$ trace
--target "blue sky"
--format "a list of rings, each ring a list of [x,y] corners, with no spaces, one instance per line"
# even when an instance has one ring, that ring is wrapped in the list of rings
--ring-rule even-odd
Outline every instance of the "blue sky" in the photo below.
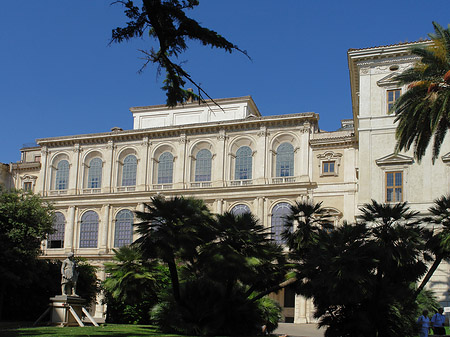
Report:
[[[189,13],[205,26],[216,31],[249,53],[253,61],[238,53],[230,54],[193,43],[188,51],[180,57],[191,74],[213,98],[237,97],[251,94],[263,116],[312,111],[320,114],[320,127],[325,130],[336,130],[340,124],[340,119],[351,118],[351,101],[346,51],[351,48],[362,48],[417,40],[433,30],[431,22],[436,21],[445,27],[450,21],[450,0],[436,0],[429,4],[419,1],[379,1],[227,0],[200,0],[200,5]],[[24,0],[20,1],[1,1],[0,12],[0,109],[2,125],[0,136],[0,163],[18,162],[22,145],[38,138],[110,131],[111,126],[132,129],[132,116],[128,109],[133,106],[164,104],[166,94],[160,89],[164,75],[158,76],[155,68],[149,65],[142,75],[137,73],[142,64],[138,50],[148,48],[153,41],[145,40],[109,45],[112,29],[126,22],[121,5],[110,5],[111,0]]]

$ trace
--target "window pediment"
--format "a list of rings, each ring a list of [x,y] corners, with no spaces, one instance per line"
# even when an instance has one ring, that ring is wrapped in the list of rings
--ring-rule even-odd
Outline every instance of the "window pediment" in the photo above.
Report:
[[[441,157],[442,161],[445,163],[450,165],[450,152],[446,154]]]
[[[405,164],[409,165],[413,163],[414,159],[411,157],[405,155],[392,153],[392,154],[383,157],[376,160],[375,161],[378,166],[396,165]]]
[[[395,85],[399,83],[399,82],[394,80],[394,77],[400,74],[396,72],[394,72],[377,81],[377,85],[381,87]]]

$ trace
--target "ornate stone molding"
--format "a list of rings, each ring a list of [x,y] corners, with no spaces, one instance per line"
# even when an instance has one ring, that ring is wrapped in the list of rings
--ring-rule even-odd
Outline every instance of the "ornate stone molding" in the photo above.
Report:
[[[414,158],[405,155],[392,153],[392,154],[383,157],[376,160],[375,161],[378,166],[395,165],[410,165],[414,162]]]

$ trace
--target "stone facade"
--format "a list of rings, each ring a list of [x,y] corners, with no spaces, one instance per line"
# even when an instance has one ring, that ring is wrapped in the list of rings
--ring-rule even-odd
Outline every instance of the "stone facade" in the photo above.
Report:
[[[411,65],[415,60],[408,51],[411,44],[348,51],[353,104],[353,120],[343,120],[341,130],[333,132],[320,131],[318,124],[319,116],[313,112],[274,116],[261,116],[255,103],[250,96],[209,101],[205,103],[192,102],[172,108],[157,106],[131,108],[135,129],[123,131],[119,127],[105,133],[38,139],[36,147],[22,149],[22,161],[13,165],[12,171],[15,187],[31,189],[53,203],[58,215],[55,226],[59,229],[59,236],[55,234],[44,244],[43,257],[63,259],[67,252],[72,251],[78,256],[84,256],[100,268],[99,277],[104,279],[103,263],[112,258],[112,249],[136,238],[124,225],[132,211],[141,210],[150,197],[159,194],[169,197],[179,195],[204,199],[212,212],[251,210],[263,224],[276,233],[284,210],[295,201],[307,199],[323,203],[338,225],[344,220],[353,222],[359,206],[373,199],[381,201],[396,197],[410,202],[412,207],[425,212],[434,199],[449,192],[450,162],[450,148],[448,142],[444,143],[440,160],[433,165],[427,156],[420,165],[415,162],[411,153],[394,154],[394,118],[387,114],[388,91],[403,90],[390,80],[393,75]],[[283,307],[286,320],[298,323],[314,321],[312,301],[283,292],[274,295]],[[448,265],[443,266],[430,287],[437,291],[443,304],[447,303]],[[386,186],[388,176],[401,178],[401,185]],[[95,317],[104,315],[104,307],[98,303],[95,308]]]

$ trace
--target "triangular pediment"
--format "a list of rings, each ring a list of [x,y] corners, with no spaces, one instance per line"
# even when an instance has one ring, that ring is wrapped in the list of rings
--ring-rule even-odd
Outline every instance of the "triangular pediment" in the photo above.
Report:
[[[450,152],[446,154],[441,157],[442,161],[446,163],[450,164]]]
[[[407,164],[411,164],[415,161],[414,160],[413,158],[405,155],[393,153],[376,160],[376,164],[380,166],[386,165]]]
[[[377,81],[377,85],[379,86],[383,86],[392,85],[398,83],[398,81],[395,81],[393,78],[398,75],[400,74],[396,72],[394,72]]]

